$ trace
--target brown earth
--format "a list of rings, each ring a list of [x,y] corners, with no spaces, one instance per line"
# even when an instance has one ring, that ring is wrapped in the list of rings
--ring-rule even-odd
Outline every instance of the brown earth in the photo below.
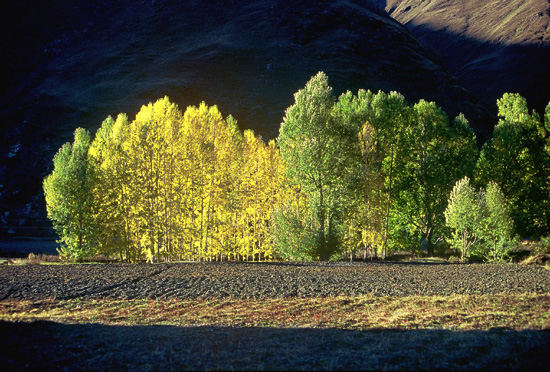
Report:
[[[541,266],[528,266],[513,264],[426,264],[399,262],[395,263],[261,263],[225,262],[213,263],[130,264],[45,265],[8,265],[0,268],[0,300],[26,300],[37,301],[53,298],[60,300],[81,298],[138,299],[173,299],[237,298],[250,299],[373,295],[380,296],[445,295],[459,294],[474,295],[505,293],[550,293],[550,276],[547,269]]]
[[[225,370],[262,370],[455,369],[510,369],[541,368],[549,362],[550,334],[548,330],[523,330],[501,329],[457,331],[437,329],[395,330],[382,329],[358,330],[307,328],[188,326],[135,326],[95,324],[69,324],[46,321],[27,323],[0,322],[0,357],[6,370],[190,370],[220,369]],[[545,268],[508,265],[377,264],[303,264],[191,263],[158,265],[37,265],[0,267],[0,310],[4,301],[55,301],[64,299],[133,298],[165,299],[174,298],[259,298],[370,294],[400,296],[413,294],[494,293],[549,293],[550,279]]]

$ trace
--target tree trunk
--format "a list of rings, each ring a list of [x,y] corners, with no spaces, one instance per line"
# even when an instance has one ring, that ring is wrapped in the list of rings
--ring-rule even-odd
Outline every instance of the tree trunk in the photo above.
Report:
[[[426,234],[425,234],[427,253],[428,251],[428,255],[433,257],[435,253],[435,246],[432,241],[433,228],[428,228]]]
[[[320,239],[319,256],[321,261],[327,260],[326,255],[326,242],[324,220],[325,220],[324,211],[324,196],[322,186],[319,189],[319,205],[318,220],[320,232]]]
[[[393,154],[394,150],[392,145],[391,152],[389,180],[388,201],[386,213],[385,230],[384,235],[385,233],[383,245],[382,259],[385,259],[386,257],[388,242],[389,219],[391,203],[392,199],[392,193],[393,171],[393,166],[394,158]]]

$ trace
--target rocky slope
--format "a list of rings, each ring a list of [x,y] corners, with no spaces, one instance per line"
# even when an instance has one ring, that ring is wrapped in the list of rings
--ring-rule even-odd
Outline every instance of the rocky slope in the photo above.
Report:
[[[496,113],[495,101],[505,92],[518,92],[527,98],[529,104],[539,112],[543,112],[550,99],[547,89],[550,83],[550,2],[546,0],[511,0],[507,1],[491,0],[486,1],[468,0],[445,1],[441,0],[386,0],[377,2],[387,11],[389,15],[404,25],[421,41],[435,50],[440,56],[444,64],[483,104]]]

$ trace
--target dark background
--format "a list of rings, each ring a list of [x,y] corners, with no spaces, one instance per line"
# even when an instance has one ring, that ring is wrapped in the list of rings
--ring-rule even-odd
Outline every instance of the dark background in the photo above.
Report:
[[[183,110],[202,101],[219,107],[223,115],[235,115],[242,129],[251,128],[266,139],[276,138],[286,108],[293,103],[293,94],[320,70],[326,72],[336,94],[349,90],[356,93],[359,88],[401,92],[411,104],[422,98],[436,102],[452,117],[464,112],[482,142],[490,136],[497,121],[495,101],[506,91],[518,92],[526,97],[532,107],[541,113],[550,100],[549,3],[545,0],[520,1],[522,13],[512,14],[512,8],[472,15],[468,0],[454,1],[454,5],[464,3],[461,12],[441,6],[435,10],[419,0],[389,1],[363,0],[313,1],[106,1],[58,0],[43,2],[27,0],[7,3],[0,16],[2,63],[1,69],[0,202],[0,240],[55,238],[46,217],[41,181],[52,169],[52,158],[62,144],[71,140],[76,127],[88,128],[93,133],[107,116],[125,112],[132,119],[142,106],[166,95]],[[460,27],[451,20],[471,20],[469,27]]]

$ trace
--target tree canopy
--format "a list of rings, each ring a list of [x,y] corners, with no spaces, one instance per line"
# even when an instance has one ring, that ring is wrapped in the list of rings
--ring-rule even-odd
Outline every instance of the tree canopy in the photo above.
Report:
[[[399,92],[348,91],[335,98],[326,74],[319,72],[294,97],[294,102],[285,112],[278,139],[265,142],[251,130],[241,131],[233,117],[223,117],[216,106],[190,106],[183,112],[166,97],[142,107],[132,121],[124,114],[106,118],[93,137],[83,128],[76,129],[73,142],[63,145],[53,159],[53,171],[43,182],[48,214],[59,236],[60,252],[65,259],[78,260],[97,253],[129,262],[175,260],[257,260],[276,259],[299,260],[336,259],[362,251],[364,256],[383,258],[399,249],[432,254],[450,244],[464,257],[480,252],[493,261],[502,258],[513,235],[544,237],[550,226],[550,103],[542,118],[535,112],[529,113],[526,100],[517,94],[505,94],[498,102],[500,120],[491,139],[478,151],[475,134],[462,114],[451,120],[436,103],[422,100],[410,105]]]
[[[273,142],[266,144],[251,131],[240,132],[233,117],[223,118],[216,107],[202,103],[199,107],[188,107],[184,114],[166,97],[142,108],[132,122],[123,113],[115,120],[110,117],[105,120],[92,141],[84,129],[76,129],[74,144],[65,144],[54,159],[54,171],[43,182],[49,214],[61,238],[63,252],[74,258],[97,253],[132,262],[145,259],[152,261],[181,258],[190,259],[220,259],[233,257],[272,258],[274,253],[269,242],[268,223],[273,205],[282,197],[281,185],[283,173],[278,149]]]
[[[512,94],[506,93],[497,103],[501,119],[494,129],[493,137],[483,146],[476,168],[476,179],[479,184],[485,185],[492,181],[496,183],[511,203],[511,213],[516,223],[516,232],[523,236],[541,237],[547,234],[550,229],[550,187],[548,181],[550,177],[550,119],[547,107],[544,122],[536,112],[529,113],[526,100],[518,94]]]
[[[88,152],[91,140],[89,132],[79,127],[74,133],[74,142],[63,145],[53,159],[54,167],[53,172],[44,179],[43,186],[48,216],[60,238],[60,248],[59,252],[62,258],[78,261],[94,253],[95,248],[93,214],[92,215],[93,202],[91,191],[93,187],[93,169],[89,161]]]

